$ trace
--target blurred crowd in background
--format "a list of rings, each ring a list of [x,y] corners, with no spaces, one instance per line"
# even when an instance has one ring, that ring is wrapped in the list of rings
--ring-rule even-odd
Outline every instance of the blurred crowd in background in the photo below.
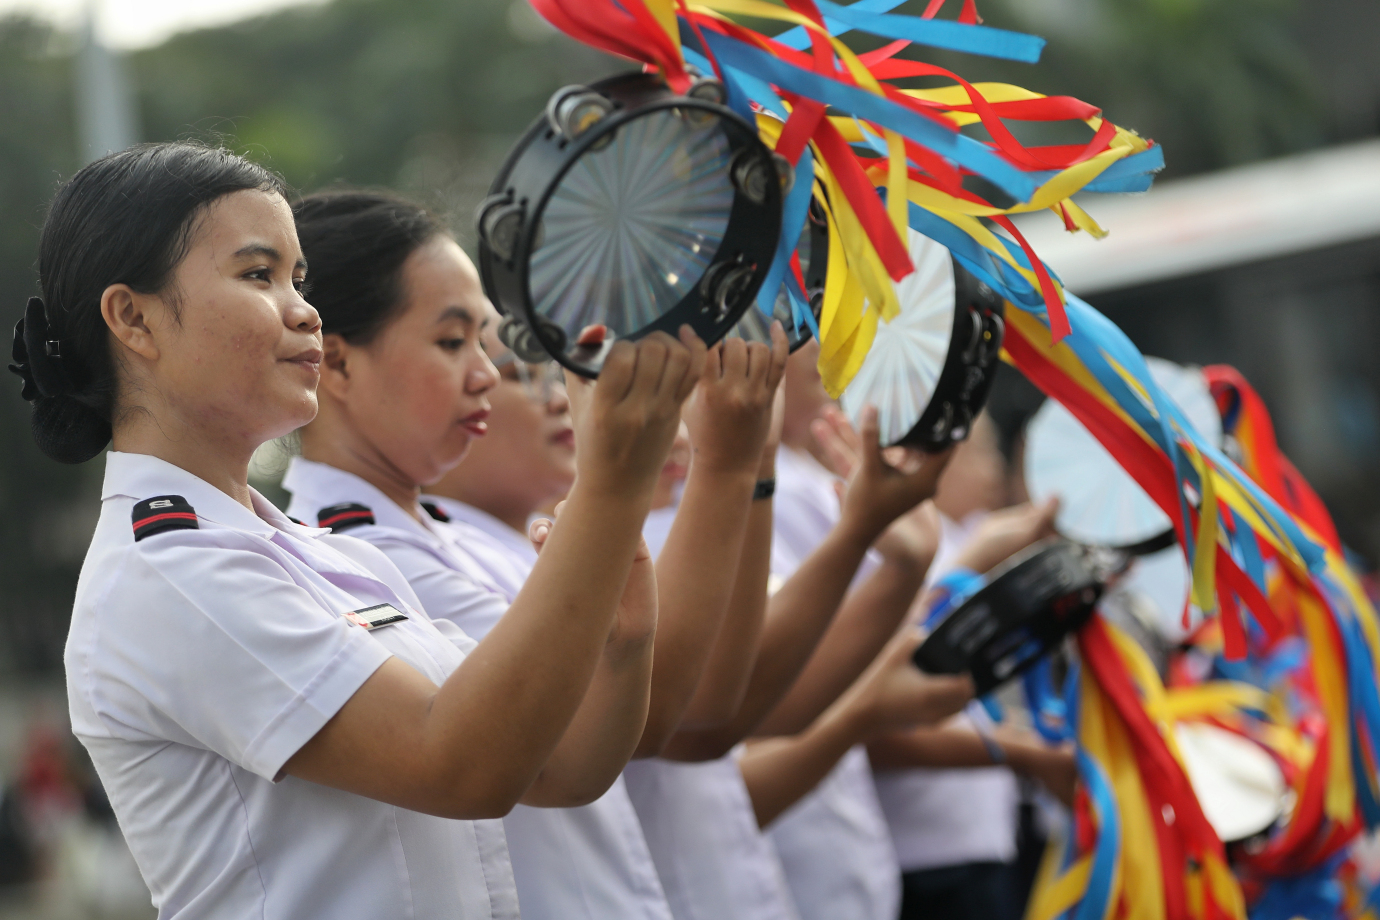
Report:
[[[282,173],[295,188],[308,192],[338,181],[395,188],[451,216],[460,242],[473,244],[472,213],[508,146],[560,85],[591,80],[627,67],[556,34],[523,0],[334,0],[174,37],[157,46],[119,55],[103,46],[99,28],[67,30],[26,14],[0,18],[0,313],[13,323],[36,286],[37,235],[46,203],[60,180],[113,144],[184,137],[215,138]],[[980,9],[988,24],[1044,35],[1050,42],[1039,67],[967,58],[961,68],[969,79],[1009,79],[1034,90],[1097,99],[1114,119],[1164,144],[1168,165],[1161,182],[1380,135],[1380,3],[1363,0],[984,0]],[[9,588],[0,621],[0,911],[2,917],[149,917],[148,899],[84,756],[67,731],[60,662],[76,578],[96,517],[100,465],[65,469],[42,459],[25,433],[29,413],[16,380],[0,408],[6,447],[0,457],[0,580]],[[1126,330],[1143,352],[1184,363],[1234,363],[1260,389],[1280,427],[1280,442],[1327,501],[1345,539],[1368,568],[1380,560],[1380,367],[1371,350],[1380,339],[1380,233],[1316,252],[1097,293],[1087,298]],[[1024,415],[1036,394],[1011,386],[994,398],[993,418]],[[271,487],[275,470],[264,466],[261,485]]]

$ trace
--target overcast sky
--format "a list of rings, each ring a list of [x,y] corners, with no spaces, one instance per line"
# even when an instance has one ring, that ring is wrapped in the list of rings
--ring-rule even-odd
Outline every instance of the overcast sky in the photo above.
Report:
[[[97,7],[101,32],[108,44],[122,48],[136,48],[156,45],[171,35],[183,30],[222,24],[280,8],[321,2],[325,0],[0,0],[0,16],[21,10],[38,14],[69,27],[80,23],[87,7]]]

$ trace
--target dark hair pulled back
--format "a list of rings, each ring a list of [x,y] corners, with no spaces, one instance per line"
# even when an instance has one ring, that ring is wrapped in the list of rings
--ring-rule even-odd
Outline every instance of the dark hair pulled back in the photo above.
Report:
[[[388,324],[403,303],[402,274],[404,263],[413,252],[447,231],[441,220],[426,208],[386,192],[335,188],[307,196],[293,207],[300,244],[309,266],[310,302],[320,315],[325,334],[337,334],[354,344],[366,345]]]
[[[198,216],[214,201],[236,191],[257,190],[287,195],[283,181],[273,173],[224,149],[183,142],[137,146],[92,162],[60,187],[51,205],[41,235],[39,266],[43,300],[32,299],[14,341],[15,370],[24,380],[23,396],[34,404],[30,428],[41,451],[58,462],[79,463],[95,457],[109,443],[117,390],[113,350],[99,304],[106,288],[123,283],[139,293],[158,294],[167,291],[176,268],[187,253]]]

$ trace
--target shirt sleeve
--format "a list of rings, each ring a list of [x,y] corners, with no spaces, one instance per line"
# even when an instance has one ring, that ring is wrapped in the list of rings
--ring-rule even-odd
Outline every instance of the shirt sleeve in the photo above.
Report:
[[[296,582],[275,558],[254,549],[248,536],[227,548],[223,532],[181,531],[132,545],[124,554],[119,571],[93,612],[99,625],[80,666],[85,668],[90,707],[110,735],[128,740],[168,740],[206,748],[267,779],[276,779],[287,760],[322,728],[391,654],[366,631],[352,626]]]
[[[466,636],[480,641],[507,611],[509,604],[504,596],[478,584],[425,549],[401,541],[387,540],[375,544],[399,569],[420,600],[423,608],[433,621],[447,620],[458,628]],[[467,652],[472,645],[461,649]]]

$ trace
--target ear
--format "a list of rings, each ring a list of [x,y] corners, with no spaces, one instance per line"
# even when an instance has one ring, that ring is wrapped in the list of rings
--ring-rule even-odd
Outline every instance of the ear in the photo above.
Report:
[[[164,323],[168,307],[155,295],[140,294],[124,284],[113,284],[103,292],[100,305],[103,319],[115,338],[128,349],[148,361],[155,361],[160,357],[160,351],[155,333]]]
[[[337,399],[343,399],[348,391],[350,385],[349,364],[354,351],[341,335],[331,333],[323,336],[323,356],[319,389],[325,391]]]

